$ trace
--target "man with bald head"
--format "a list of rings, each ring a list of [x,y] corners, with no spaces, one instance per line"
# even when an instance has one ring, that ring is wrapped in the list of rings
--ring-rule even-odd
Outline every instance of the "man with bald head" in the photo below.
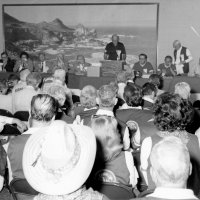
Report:
[[[177,74],[188,74],[189,72],[189,62],[193,60],[191,53],[188,48],[185,47],[180,44],[182,43],[178,40],[176,40],[173,42],[174,54],[174,59],[177,71]]]
[[[178,137],[172,136],[168,136],[155,145],[152,150],[150,156],[150,160],[151,164],[150,171],[153,181],[155,182],[156,188],[154,192],[146,197],[145,199],[155,199],[160,200],[169,199],[167,200],[174,199],[197,199],[192,190],[186,189],[187,185],[187,180],[190,174],[191,174],[192,166],[190,162],[190,157],[189,152],[186,146]]]
[[[113,34],[112,37],[112,42],[108,43],[106,46],[104,55],[104,59],[107,60],[125,60],[126,58],[126,51],[123,43],[119,42],[119,36],[117,34]]]

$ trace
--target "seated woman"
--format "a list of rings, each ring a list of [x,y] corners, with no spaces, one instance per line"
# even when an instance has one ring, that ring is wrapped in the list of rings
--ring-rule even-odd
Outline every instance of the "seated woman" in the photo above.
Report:
[[[190,154],[192,166],[192,173],[189,179],[188,184],[188,188],[193,189],[194,193],[197,195],[199,191],[200,177],[200,151],[199,142],[197,136],[196,136],[185,131],[186,126],[191,119],[191,115],[192,109],[191,105],[188,101],[183,99],[177,94],[163,93],[158,98],[155,103],[154,108],[154,123],[157,129],[157,130],[153,136],[145,138],[142,143],[141,150],[141,169],[144,175],[147,184],[149,189],[155,188],[155,184],[154,184],[150,175],[150,164],[149,157],[151,150],[155,144],[159,142],[163,137],[175,136],[181,139],[183,143],[187,146]]]
[[[134,165],[133,158],[131,152],[127,151],[123,151],[123,146],[121,142],[120,134],[118,133],[117,124],[117,120],[113,117],[100,115],[96,115],[92,117],[91,123],[91,127],[95,134],[97,141],[97,153],[95,162],[93,170],[91,174],[91,177],[95,183],[95,181],[115,182],[133,186],[134,188],[137,183],[138,174],[136,169]]]
[[[13,69],[14,72],[19,72],[24,69],[29,69],[31,73],[32,71],[33,73],[34,68],[32,60],[29,58],[29,54],[27,52],[23,52],[20,54],[20,58],[16,63]]]
[[[89,125],[91,120],[91,116],[95,114],[96,114],[98,107],[96,103],[97,93],[97,89],[90,85],[87,85],[82,89],[80,97],[80,105],[74,109],[75,115],[76,116],[78,116],[79,115],[81,120],[83,120],[83,124],[85,125]]]

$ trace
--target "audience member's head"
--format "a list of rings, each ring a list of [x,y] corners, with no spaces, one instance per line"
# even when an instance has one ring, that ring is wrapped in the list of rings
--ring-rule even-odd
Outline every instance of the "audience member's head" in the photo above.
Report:
[[[175,40],[173,43],[173,47],[175,50],[179,50],[181,46],[181,42],[179,40]]]
[[[124,89],[124,99],[127,105],[131,107],[136,107],[141,106],[142,102],[142,92],[140,88],[135,85],[127,85]]]
[[[134,78],[135,78],[135,74],[134,71],[130,71],[132,72],[126,72],[126,78],[127,82],[133,82]]]
[[[117,95],[119,88],[119,87],[116,81],[111,81],[109,84],[113,89],[116,93]]]
[[[119,36],[117,34],[113,34],[112,37],[112,42],[116,47],[119,41]]]
[[[172,65],[172,61],[173,61],[172,57],[168,55],[169,56],[166,56],[164,61],[166,66],[171,66]]]
[[[139,62],[142,66],[143,65],[147,62],[147,55],[142,53],[142,54],[139,55]]]
[[[97,103],[98,103],[100,108],[112,110],[116,103],[116,92],[112,86],[110,85],[103,85],[99,90],[98,94]]]
[[[56,100],[54,98],[47,94],[39,94],[35,96],[33,96],[31,103],[31,108],[30,115],[29,119],[30,127],[37,126],[42,126],[49,125],[55,118],[58,108],[58,104]]]
[[[187,148],[185,144],[178,138],[174,136],[170,136],[168,137],[164,137],[164,139],[155,145],[152,150],[150,156],[151,168],[150,170],[152,178],[156,185],[156,187],[171,188],[186,188],[187,181],[188,177],[189,176],[191,171],[190,156]]]
[[[114,117],[99,115],[94,115],[92,118],[91,123],[91,127],[93,130],[97,139],[97,145],[98,149],[97,150],[97,155],[99,152],[99,156],[101,157],[106,161],[112,160],[113,157],[118,154],[122,151],[123,146],[121,143],[120,134],[118,133],[117,124],[118,124],[116,119]]]
[[[143,96],[148,96],[152,99],[154,99],[156,96],[157,92],[157,88],[155,84],[147,82],[147,83],[144,84],[142,88],[142,92]]]
[[[30,74],[30,70],[28,69],[24,69],[20,71],[20,81],[25,82],[26,82],[26,79],[29,74]]]
[[[8,53],[5,51],[1,53],[1,59],[4,61],[2,62],[6,62],[8,59]]]
[[[63,69],[57,69],[55,70],[53,75],[54,79],[55,82],[59,82],[63,85],[65,85],[66,71]]]
[[[96,88],[90,85],[88,85],[84,87],[81,92],[80,98],[80,102],[83,107],[88,109],[93,108],[96,106],[97,91]]]
[[[175,85],[175,89],[174,93],[177,94],[178,94],[184,99],[188,100],[190,97],[190,93],[191,89],[189,84],[185,82],[180,82]]]
[[[85,182],[91,172],[94,163],[96,152],[96,140],[93,131],[87,126],[70,125],[61,120],[55,120],[49,126],[43,127],[37,133],[30,136],[25,146],[23,156],[23,169],[26,180],[28,181],[32,188],[41,193],[39,196],[45,199],[67,199],[66,198],[74,199],[74,191],[76,198],[82,197],[86,189],[82,189]]]
[[[160,95],[159,95],[154,105],[154,123],[158,129],[158,130],[172,132],[178,130],[185,130],[185,129],[187,125],[191,120],[193,109],[192,111],[192,106],[188,101],[183,99],[177,94],[172,94],[166,92]]]
[[[8,87],[5,80],[1,80],[0,83],[0,94],[6,95],[8,90]]]
[[[158,87],[156,88],[160,88],[161,84],[161,76],[157,74],[151,74],[149,77],[149,82],[154,84]]]
[[[8,82],[9,88],[13,88],[18,82],[20,79],[18,75],[14,74],[10,74],[8,78]]]
[[[118,73],[116,79],[118,84],[119,83],[126,83],[127,79],[127,76],[125,75],[127,75],[125,71],[122,71]]]
[[[65,102],[67,97],[66,94],[64,87],[60,85],[56,85],[52,84],[51,87],[50,86],[46,92],[48,94],[53,97],[58,101],[59,105],[59,107],[62,107],[63,106]]]
[[[40,74],[40,73],[35,72],[31,72],[26,78],[26,84],[33,87],[36,91],[37,90],[42,80],[42,78]]]

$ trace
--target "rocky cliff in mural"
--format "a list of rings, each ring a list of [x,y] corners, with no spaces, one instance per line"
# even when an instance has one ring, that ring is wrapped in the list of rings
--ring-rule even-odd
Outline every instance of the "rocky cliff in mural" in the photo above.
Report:
[[[40,45],[63,45],[61,44],[79,46],[86,42],[94,45],[106,45],[95,39],[97,38],[97,33],[95,29],[90,29],[83,26],[85,25],[80,24],[76,26],[71,28],[63,24],[63,23],[60,19],[56,19],[51,22],[44,21],[39,23],[30,23],[19,20],[11,16],[4,12],[4,26],[6,45],[7,49],[11,48],[12,49],[14,48],[27,51],[34,51],[35,48]]]

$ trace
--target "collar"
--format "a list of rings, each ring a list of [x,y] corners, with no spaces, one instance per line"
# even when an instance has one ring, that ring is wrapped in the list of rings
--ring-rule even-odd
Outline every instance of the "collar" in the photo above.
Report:
[[[142,107],[141,106],[135,107],[128,106],[127,103],[124,103],[121,107],[121,109],[140,109],[141,111]]]
[[[139,65],[142,67],[144,67],[145,66],[147,62],[146,63],[142,65],[142,64]]]
[[[97,107],[93,107],[91,108],[84,108],[84,111],[89,111],[90,110],[97,109]]]
[[[154,100],[153,100],[147,96],[143,96],[143,100],[147,101],[153,104],[154,104]]]
[[[96,115],[105,115],[114,117],[114,115],[113,111],[106,110],[102,109],[98,109],[98,112],[97,110]]]
[[[41,127],[32,127],[30,128],[26,131],[21,134],[23,135],[30,134],[31,135],[38,131]]]
[[[179,49],[179,50],[176,51],[179,52],[182,50],[182,45]]]
[[[192,190],[188,189],[180,188],[171,188],[157,187],[153,193],[149,195],[148,196],[148,197],[152,197],[168,199],[197,199],[194,194]]]

